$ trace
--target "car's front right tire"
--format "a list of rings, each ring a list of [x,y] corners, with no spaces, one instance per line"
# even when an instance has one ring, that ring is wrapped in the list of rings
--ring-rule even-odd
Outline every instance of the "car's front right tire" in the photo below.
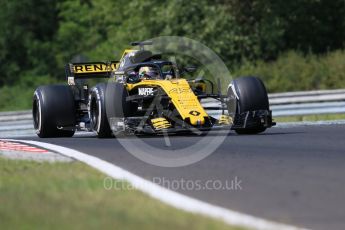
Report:
[[[265,131],[267,127],[261,121],[262,119],[267,120],[271,125],[272,120],[269,108],[269,104],[268,95],[265,87],[263,83],[260,79],[256,77],[249,76],[247,77],[241,77],[233,80],[230,85],[228,89],[228,98],[229,102],[228,104],[229,112],[233,117],[234,124],[232,129],[238,134],[257,134]]]

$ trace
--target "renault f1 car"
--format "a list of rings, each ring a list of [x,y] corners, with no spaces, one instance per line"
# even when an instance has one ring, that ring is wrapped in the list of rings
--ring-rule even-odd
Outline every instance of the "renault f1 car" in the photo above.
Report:
[[[273,126],[272,116],[265,87],[261,80],[255,77],[241,77],[232,81],[228,87],[226,95],[222,95],[219,89],[215,92],[214,82],[200,79],[187,80],[181,76],[193,70],[193,68],[179,68],[174,62],[163,60],[161,56],[144,49],[148,42],[139,42],[131,44],[140,48],[125,50],[120,61],[85,63],[68,63],[65,69],[68,85],[50,85],[38,87],[34,93],[32,110],[33,114],[34,127],[39,137],[72,137],[76,131],[94,131],[98,137],[108,137],[118,134],[155,134],[187,132],[200,132],[221,129],[231,129],[240,134],[255,134],[260,133]],[[102,82],[90,88],[83,80],[90,78],[108,78],[108,82]]]

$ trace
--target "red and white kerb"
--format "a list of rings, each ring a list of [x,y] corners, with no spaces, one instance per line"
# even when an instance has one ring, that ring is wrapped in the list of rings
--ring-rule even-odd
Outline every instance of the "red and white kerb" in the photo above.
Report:
[[[35,153],[47,153],[48,151],[44,149],[42,149],[24,144],[14,142],[6,141],[1,141],[0,139],[0,152],[1,150],[6,151],[19,151]]]

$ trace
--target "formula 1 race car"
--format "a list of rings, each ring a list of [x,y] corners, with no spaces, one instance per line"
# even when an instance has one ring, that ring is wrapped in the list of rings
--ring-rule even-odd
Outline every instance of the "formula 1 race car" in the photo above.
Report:
[[[136,42],[131,45],[141,47],[137,49],[125,50],[119,62],[69,63],[65,68],[68,85],[50,85],[37,87],[33,97],[33,118],[35,131],[39,137],[72,137],[76,131],[91,131],[96,132],[98,137],[108,137],[118,134],[154,134],[188,132],[200,132],[221,129],[235,130],[239,134],[257,134],[273,126],[272,117],[265,87],[261,80],[255,77],[243,77],[233,80],[228,87],[226,96],[220,93],[220,85],[218,81],[218,91],[214,92],[214,82],[200,79],[187,80],[180,75],[192,72],[193,68],[179,68],[174,62],[163,60],[161,56],[143,48],[150,42]],[[89,78],[110,79],[106,82],[101,82],[91,88],[83,82]]]

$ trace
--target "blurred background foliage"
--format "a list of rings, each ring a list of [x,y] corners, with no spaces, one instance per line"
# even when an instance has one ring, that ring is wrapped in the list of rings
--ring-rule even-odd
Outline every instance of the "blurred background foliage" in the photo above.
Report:
[[[64,64],[79,57],[90,61],[115,60],[119,58],[124,48],[128,47],[130,42],[165,35],[184,36],[201,42],[212,49],[224,60],[234,77],[242,75],[256,75],[264,79],[270,92],[303,90],[345,87],[345,54],[344,50],[345,32],[345,0],[295,0],[291,1],[275,0],[175,0],[170,1],[152,0],[36,0],[0,0],[0,97],[11,97],[11,87],[32,92],[37,84],[64,81]]]

